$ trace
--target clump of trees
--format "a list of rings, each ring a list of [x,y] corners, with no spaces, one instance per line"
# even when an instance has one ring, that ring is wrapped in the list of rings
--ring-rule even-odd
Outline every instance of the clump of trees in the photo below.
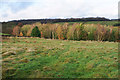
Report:
[[[63,39],[72,40],[89,40],[104,41],[115,41],[119,40],[119,32],[118,27],[110,26],[103,25],[97,24],[89,24],[77,23],[71,24],[67,23],[61,24],[48,24],[34,23],[36,24],[28,25],[23,25],[22,27],[16,26],[13,28],[13,35],[20,36],[25,36],[40,37],[45,38],[56,39],[60,39],[65,40]]]

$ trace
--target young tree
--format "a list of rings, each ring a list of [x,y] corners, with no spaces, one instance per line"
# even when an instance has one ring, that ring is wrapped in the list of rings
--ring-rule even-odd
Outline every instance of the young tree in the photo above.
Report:
[[[23,33],[21,31],[20,34],[21,38],[23,35]]]
[[[86,39],[89,40],[95,40],[95,38],[94,33],[96,29],[96,24],[85,24],[84,27],[84,29],[87,33],[87,35]]]
[[[84,29],[83,23],[79,23],[81,24],[76,25],[75,34],[74,33],[75,39],[76,40],[85,40],[87,36],[87,33]]]
[[[58,37],[58,39],[64,39],[63,36],[63,32],[61,28],[61,26],[58,26],[57,30],[56,30]]]
[[[67,39],[67,35],[69,23],[64,23],[64,25],[62,25],[63,37],[65,39]]]
[[[37,26],[33,28],[31,35],[33,37],[41,37],[40,31],[39,30]]]
[[[51,38],[51,35],[50,24],[45,24],[43,25],[44,27],[42,29],[42,34],[44,35],[41,35],[45,37],[43,38]]]
[[[23,36],[28,36],[28,31],[29,33],[29,36],[31,36],[31,32],[29,32],[31,30],[32,32],[31,27],[31,25],[24,25],[21,27],[21,31],[23,34]]]
[[[20,21],[18,24],[19,27],[22,27],[23,25]]]
[[[30,25],[30,28],[27,32],[27,36],[31,36],[32,31],[35,26],[34,23],[31,27]]]
[[[104,41],[105,39],[105,37],[107,33],[107,28],[106,30],[105,26],[99,24],[98,23],[97,28],[95,32],[96,40],[100,41]]]
[[[119,32],[118,27],[114,27],[115,35],[115,41],[119,40],[120,39],[119,36]]]
[[[76,29],[74,25],[70,25],[72,26],[69,26],[69,28],[67,32],[67,39],[70,40],[75,40],[75,29]]]
[[[51,39],[55,39],[56,37],[56,31],[58,24],[51,24],[50,27],[51,35]]]
[[[15,26],[13,29],[13,30],[12,34],[16,36],[19,36],[20,32],[20,27],[19,26]]]
[[[41,38],[45,37],[43,36],[43,32],[41,30]]]

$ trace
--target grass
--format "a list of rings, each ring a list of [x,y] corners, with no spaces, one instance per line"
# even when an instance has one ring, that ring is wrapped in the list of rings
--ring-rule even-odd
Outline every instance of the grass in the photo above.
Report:
[[[104,25],[115,26],[113,25],[118,24],[118,21],[87,21],[89,22],[85,22],[85,24],[99,24]],[[84,23],[82,21],[80,22],[67,22],[71,25],[75,23]],[[66,22],[60,22],[57,24],[64,24]]]
[[[118,43],[116,42],[107,42],[87,41],[78,41],[58,40],[42,39],[38,38],[11,38],[3,40],[2,48],[2,52],[1,52],[3,59],[2,58],[3,63],[2,68],[3,66],[3,78],[49,78],[117,78],[118,76]]]
[[[0,35],[9,35],[11,34],[0,33]]]

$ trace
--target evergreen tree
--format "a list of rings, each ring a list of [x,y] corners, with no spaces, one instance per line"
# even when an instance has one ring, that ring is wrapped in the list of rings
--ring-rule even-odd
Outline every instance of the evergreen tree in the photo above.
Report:
[[[31,35],[33,37],[41,37],[40,31],[39,30],[37,26],[33,28]]]

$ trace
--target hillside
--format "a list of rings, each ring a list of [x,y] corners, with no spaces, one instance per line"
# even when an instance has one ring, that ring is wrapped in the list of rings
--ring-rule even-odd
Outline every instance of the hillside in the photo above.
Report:
[[[2,22],[2,32],[4,33],[11,34],[12,32],[13,27],[14,27],[20,23],[23,25],[37,23],[35,22],[40,22],[41,24],[52,23],[53,24],[54,23],[58,23],[59,24],[67,22],[71,24],[76,23],[82,23],[80,22],[87,24],[92,24],[96,23],[94,24],[98,23],[103,25],[107,25],[114,26],[114,25],[119,26],[118,22],[115,18],[115,20],[106,19],[106,18],[97,17],[97,18],[92,17],[90,18],[76,18],[62,19],[35,19],[21,20],[15,20],[6,22]]]

